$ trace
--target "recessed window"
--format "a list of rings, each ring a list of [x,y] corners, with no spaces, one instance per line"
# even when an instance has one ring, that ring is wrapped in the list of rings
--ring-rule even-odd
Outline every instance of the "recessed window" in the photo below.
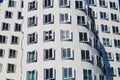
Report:
[[[28,11],[37,10],[37,1],[35,0],[33,1],[28,3]]]
[[[10,24],[6,23],[3,22],[2,25],[2,31],[6,31],[9,30],[10,26]]]
[[[118,9],[118,4],[117,4],[114,2],[110,2],[110,8],[113,9]]]
[[[37,60],[37,51],[35,50],[33,51],[31,51],[27,53],[27,62],[36,62]]]
[[[62,53],[61,51],[62,55],[62,59],[74,59],[74,51],[70,48],[63,48],[61,49]]]
[[[114,57],[112,53],[111,52],[107,52],[106,55],[106,59],[110,61],[113,61],[114,59]]]
[[[89,50],[81,50],[81,59],[84,61],[91,61],[91,55]]]
[[[108,5],[107,2],[104,1],[106,0],[99,0],[99,3],[100,7],[105,7],[105,9]]]
[[[27,42],[28,44],[37,43],[37,37],[38,37],[37,33],[33,32],[35,33],[28,34],[28,38],[27,36],[28,40],[27,38],[28,41]]]
[[[56,80],[55,77],[55,69],[51,68],[47,68],[49,69],[44,69],[45,76],[44,74],[45,80]]]
[[[90,70],[84,69],[83,72],[83,80],[92,80],[93,79],[92,76],[92,70]]]
[[[16,2],[13,0],[9,0],[8,5],[8,7],[15,7],[16,6]]]
[[[44,4],[44,8],[49,8],[53,7],[53,0],[43,0]]]
[[[109,33],[110,31],[110,29],[108,25],[102,24],[101,25],[101,31],[104,32]]]
[[[51,14],[47,14],[43,15],[43,23],[46,24],[50,24],[54,23],[54,16]]]
[[[116,34],[120,34],[120,31],[118,26],[112,26],[113,33]]]
[[[50,31],[44,31],[44,41],[54,41],[55,38],[55,34],[53,30],[48,30]]]
[[[65,14],[60,14],[60,23],[71,23],[71,17],[69,13],[63,13]]]
[[[116,53],[116,61],[120,61],[120,53]]]
[[[15,70],[16,66],[17,65],[8,63],[7,72],[8,73],[15,73]]]
[[[119,18],[117,14],[115,14],[111,13],[111,20],[113,21],[117,21],[118,23],[119,19]]]
[[[85,16],[77,16],[77,24],[80,25],[85,26],[86,25]]]
[[[118,76],[120,76],[120,67],[118,67]]]
[[[4,56],[5,50],[1,49],[0,50],[0,58]]]
[[[15,26],[14,31],[21,31],[21,26],[22,28],[21,24],[15,23]]]
[[[61,30],[61,40],[64,41],[72,41],[73,35],[73,33],[69,30]]]
[[[59,4],[60,2],[60,7],[66,7],[64,8],[69,7],[70,7],[70,0],[58,0],[60,1]]]
[[[13,13],[9,11],[5,11],[5,18],[8,19],[12,18],[13,17]]]
[[[18,12],[18,17],[16,18],[20,19],[23,19],[22,12]]]
[[[83,9],[83,1],[75,1],[75,8],[78,9]]]
[[[27,71],[27,80],[37,80],[37,71],[35,70],[31,70],[33,71]]]
[[[74,78],[74,71],[72,67],[68,67],[70,68],[63,68],[63,79],[65,80],[66,79],[73,80]]]
[[[11,39],[11,44],[18,44],[19,42],[19,38],[16,36],[12,36]]]
[[[103,58],[100,56],[96,56],[97,64],[98,67],[102,68],[103,66]]]
[[[100,49],[100,43],[98,39],[94,38],[93,41],[93,47],[96,49]]]
[[[101,75],[99,75],[99,80],[105,80],[104,75],[99,74]]]
[[[106,72],[107,76],[115,76],[116,74],[116,69],[115,71],[114,67],[106,67]]]
[[[108,47],[112,46],[112,43],[109,38],[103,38],[103,45],[106,46],[110,46]]]
[[[88,4],[89,2],[89,6],[90,5],[96,6],[96,0],[89,0]]]
[[[31,16],[33,17],[29,17],[28,20],[28,27],[38,26],[37,25],[37,16]]]
[[[0,35],[0,43],[6,43],[7,37],[3,35]]]
[[[17,54],[17,50],[11,49],[9,51],[9,58],[16,58]]]
[[[47,60],[54,60],[55,58],[55,50],[52,48],[48,49],[44,49],[44,59]]]
[[[119,48],[120,46],[120,40],[118,40],[114,39],[114,46]]]
[[[88,42],[88,34],[85,32],[79,32],[79,41],[82,42]]]
[[[108,20],[108,16],[110,16],[105,12],[100,12],[100,17],[101,19]]]

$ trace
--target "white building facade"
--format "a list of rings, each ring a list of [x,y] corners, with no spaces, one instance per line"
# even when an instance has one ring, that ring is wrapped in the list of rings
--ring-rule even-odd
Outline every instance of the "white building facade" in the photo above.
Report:
[[[1,4],[0,13],[1,17],[0,18],[1,29],[0,30],[0,80],[119,80],[120,78],[120,40],[119,11],[118,0],[6,0]]]

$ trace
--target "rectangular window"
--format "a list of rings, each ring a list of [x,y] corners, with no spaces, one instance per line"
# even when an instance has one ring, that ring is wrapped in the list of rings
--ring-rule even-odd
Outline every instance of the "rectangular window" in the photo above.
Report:
[[[106,0],[99,0],[99,3],[100,7],[107,7],[108,6],[107,2],[104,1]]]
[[[31,51],[27,53],[27,62],[37,62],[37,51],[35,50],[33,51]]]
[[[35,0],[33,1],[28,3],[28,11],[37,10],[37,1]]]
[[[97,60],[96,58],[97,62],[97,66],[99,67],[103,67],[103,58],[99,56],[96,56]]]
[[[7,73],[15,73],[15,70],[16,66],[17,65],[13,64],[8,63]]]
[[[72,41],[73,33],[69,30],[61,30],[61,40],[66,41]]]
[[[85,32],[79,32],[79,41],[82,42],[88,42],[88,34]]]
[[[64,59],[74,59],[74,51],[70,48],[62,48],[61,50],[63,60]]]
[[[27,71],[27,80],[37,80],[37,71],[35,70],[31,70],[33,71]]]
[[[75,8],[78,9],[83,9],[83,1],[75,1]]]
[[[43,15],[43,18],[44,24],[49,24],[54,23],[54,15],[50,14],[47,14]]]
[[[0,43],[6,43],[7,37],[3,35],[0,35]]]
[[[48,49],[44,49],[44,59],[47,60],[54,60],[55,58],[55,50],[52,48]]]
[[[19,42],[19,38],[16,36],[12,36],[11,39],[11,44],[18,44]]]
[[[114,59],[114,57],[112,53],[111,52],[107,52],[106,55],[106,59],[110,61],[113,61]]]
[[[8,5],[8,7],[15,7],[16,6],[16,2],[13,0],[9,0]]]
[[[100,12],[100,18],[103,19],[108,20],[109,16],[106,12]]]
[[[9,30],[10,26],[10,24],[3,22],[2,25],[2,31]]]
[[[27,39],[28,37],[27,41],[28,39],[28,44],[37,43],[37,37],[38,37],[37,33],[33,32],[35,33],[28,34],[28,35]]]
[[[45,80],[55,80],[55,69],[51,68],[47,69],[44,69],[45,76]]]
[[[28,20],[28,27],[38,26],[37,25],[37,16],[31,16],[33,17],[29,17]]]
[[[119,18],[117,14],[115,14],[111,13],[111,20],[113,21],[117,21],[118,23],[119,19]]]
[[[120,67],[118,67],[118,76],[120,76]]]
[[[89,0],[88,4],[89,2],[89,5],[93,5],[96,6],[96,4],[95,0]]]
[[[58,0],[60,1],[59,4],[60,2],[60,7],[70,7],[70,0]]]
[[[84,61],[91,61],[91,55],[89,50],[81,50],[81,59]]]
[[[21,31],[21,26],[22,28],[21,24],[15,23],[15,26],[14,31]]]
[[[101,31],[104,32],[109,33],[110,32],[110,28],[107,26],[109,25],[101,24]]]
[[[104,46],[108,46],[111,47],[112,45],[111,40],[110,42],[109,38],[103,38],[103,44]]]
[[[110,8],[113,9],[118,9],[118,4],[117,4],[114,2],[110,2]]]
[[[23,19],[22,12],[18,12],[18,14],[17,18],[19,19]]]
[[[92,80],[92,70],[88,70],[84,69],[83,72],[83,77],[84,79],[82,80]]]
[[[53,0],[43,0],[44,6],[44,8],[49,8],[53,7]]]
[[[99,80],[105,80],[104,75],[99,74],[101,75],[99,75]]]
[[[120,46],[120,40],[118,40],[114,39],[114,46],[119,48]]]
[[[116,61],[120,61],[120,53],[116,53]]]
[[[120,34],[120,31],[118,26],[112,26],[113,33],[118,34]]]
[[[10,19],[11,18],[13,17],[13,13],[9,11],[5,11],[5,18],[9,19],[8,18]]]
[[[63,79],[71,79],[69,80],[74,79],[74,70],[70,67],[68,68],[63,68]]]
[[[85,26],[86,25],[85,16],[77,16],[77,24],[80,25]]]
[[[9,58],[16,58],[17,54],[17,50],[11,49],[9,51]]]
[[[69,13],[64,13],[66,14],[60,14],[60,23],[71,23],[71,17]]]
[[[108,76],[112,76],[116,75],[116,69],[115,71],[114,67],[107,67],[106,69],[106,73]]]
[[[53,30],[48,30],[50,31],[44,31],[44,41],[54,41],[55,34]]]
[[[93,40],[93,44],[92,44],[94,48],[98,49],[99,51],[100,47],[100,43],[98,39],[94,38]]]
[[[4,56],[5,50],[1,49],[0,50],[0,58]]]

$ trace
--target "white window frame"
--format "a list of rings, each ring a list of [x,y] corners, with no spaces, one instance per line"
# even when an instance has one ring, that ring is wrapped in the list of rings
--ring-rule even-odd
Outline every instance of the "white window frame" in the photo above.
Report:
[[[18,51],[13,49],[9,49],[9,58],[16,58]]]
[[[43,0],[43,7],[45,8],[49,8],[53,7],[53,0]]]
[[[15,73],[16,65],[14,64],[8,63],[7,68],[7,73]],[[10,69],[10,70],[9,71],[9,69]]]
[[[108,46],[111,47],[112,45],[112,41],[108,38],[103,38],[103,44],[104,46]]]
[[[90,50],[81,50],[81,59],[82,61],[92,61],[92,55],[91,55],[91,51]],[[82,55],[84,55],[85,59],[82,58]],[[87,59],[87,56],[89,56],[89,59]],[[84,51],[84,53],[82,51]],[[87,53],[88,52],[88,54]],[[88,54],[90,54],[88,55]]]
[[[63,80],[68,80],[68,79],[73,80],[76,77],[74,76],[74,69],[72,67],[63,67]],[[66,73],[67,76],[65,77],[65,74],[64,73]],[[65,69],[66,69],[67,73],[65,72]],[[71,72],[71,74],[70,73]],[[71,71],[70,71],[71,70]],[[72,75],[71,75],[72,74]]]
[[[73,33],[69,30],[61,30],[61,40],[64,41],[72,41]]]
[[[45,31],[43,32],[44,36],[44,41],[54,41],[55,37],[55,32],[52,30],[48,30],[50,31]],[[48,39],[45,38],[48,37]],[[51,33],[51,34],[50,35],[50,33]],[[50,37],[51,37],[51,38],[50,39]]]
[[[88,43],[89,41],[89,37],[87,32],[79,32],[79,41],[84,43]],[[80,39],[80,34],[83,34],[81,35],[83,40]],[[86,35],[87,40],[85,40],[85,33]]]
[[[44,14],[43,17],[43,24],[50,24],[54,23],[54,15],[50,13],[51,14]]]
[[[82,26],[86,26],[87,25],[86,21],[86,17],[84,16],[77,16],[77,24]]]
[[[0,44],[5,43],[6,43],[7,39],[8,38],[4,35],[0,35],[1,39],[1,40]]]
[[[60,13],[60,23],[71,23],[71,15],[68,13]]]
[[[110,27],[109,26],[105,24],[101,24],[101,31],[104,32],[109,33],[110,31]],[[103,30],[102,31],[102,29],[103,29]]]
[[[4,56],[5,52],[5,50],[4,49],[0,49],[0,58],[2,58]]]
[[[37,39],[38,35],[35,31],[34,33],[28,34],[27,37],[28,38],[27,41],[28,44],[37,43]]]
[[[114,59],[114,55],[110,52],[106,52],[106,59],[110,61],[113,61]]]
[[[44,60],[54,60],[55,58],[55,50],[52,48],[48,49],[44,49]],[[52,53],[49,52],[52,51]],[[52,54],[52,58],[51,56]],[[47,54],[47,52],[48,52],[48,53]]]
[[[80,10],[85,9],[84,5],[85,5],[84,1],[82,1],[76,0],[75,3],[75,8]],[[81,4],[82,4],[82,5],[81,6]]]
[[[19,42],[19,37],[17,36],[13,36],[12,34],[11,39],[11,44],[18,44]]]
[[[106,75],[109,76],[115,76],[116,74],[116,69],[114,67],[106,67]],[[112,71],[114,73],[111,73],[111,69]],[[107,69],[109,68],[109,70]]]
[[[28,63],[37,62],[37,51],[36,50],[32,50],[34,51],[27,52],[27,61]]]
[[[8,7],[15,7],[16,6],[16,2],[13,0],[9,0],[8,5]]]
[[[37,16],[31,16],[33,17],[29,17],[28,20],[28,27],[32,27],[37,25]]]
[[[37,1],[35,0],[31,1],[33,2],[28,2],[28,11],[37,10]]]
[[[33,80],[37,80],[37,71],[35,70],[31,70],[33,71],[27,71],[27,80]],[[33,78],[34,75],[34,79]],[[32,74],[33,73],[35,74]]]
[[[55,69],[54,68],[46,68],[46,69],[44,69],[44,73],[45,75],[44,75],[45,80],[55,80]],[[51,74],[51,69],[53,74]],[[51,75],[52,75],[52,78]],[[47,72],[49,72],[47,73]],[[48,74],[46,75],[46,74]],[[46,76],[48,76],[46,77]],[[48,77],[48,78],[47,77]]]
[[[59,0],[59,6],[62,7],[70,7],[70,0],[64,0]],[[64,1],[65,1],[67,2],[65,3]],[[62,3],[60,2],[62,1]]]

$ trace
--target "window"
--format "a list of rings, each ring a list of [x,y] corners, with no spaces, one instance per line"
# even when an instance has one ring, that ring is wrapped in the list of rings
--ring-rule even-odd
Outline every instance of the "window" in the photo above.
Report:
[[[120,76],[120,67],[118,67],[118,76]]]
[[[48,49],[44,49],[44,54],[45,56],[44,55],[45,60],[54,60],[55,58],[55,50],[52,48]]]
[[[3,65],[4,64],[0,63],[0,72],[2,72],[2,69]]]
[[[96,6],[96,4],[95,0],[89,0],[89,5],[92,5]]]
[[[116,53],[116,61],[120,61],[120,54],[118,53]]]
[[[83,9],[83,1],[75,1],[75,8],[78,9]]]
[[[112,42],[108,39],[110,38],[103,38],[103,45],[106,46],[112,47],[110,46],[112,46]]]
[[[18,44],[19,40],[20,39],[16,36],[12,36],[11,40],[11,44]]]
[[[66,13],[64,14],[60,14],[60,23],[71,23],[71,18],[70,14]]]
[[[61,40],[66,41],[72,41],[73,33],[69,30],[61,30]]]
[[[88,14],[92,19],[96,19],[97,17],[97,12],[92,9],[93,8],[88,7]]]
[[[119,19],[118,17],[117,14],[115,14],[111,13],[111,20],[113,21],[117,21],[118,23]]]
[[[89,50],[81,50],[81,59],[84,61],[91,61],[91,55]]]
[[[44,2],[44,8],[48,8],[53,7],[53,0],[43,0]]]
[[[60,2],[60,7],[70,7],[70,0],[59,0]]]
[[[118,9],[118,4],[117,4],[114,2],[110,2],[110,8],[114,9]]]
[[[37,71],[35,70],[31,70],[33,71],[27,71],[27,80],[37,80]]]
[[[5,14],[5,18],[12,18],[13,14],[12,12],[8,11],[6,11]]]
[[[17,54],[17,50],[11,49],[9,51],[9,58],[16,58]]]
[[[83,77],[84,79],[82,80],[92,80],[92,70],[90,70],[84,69],[83,72]]]
[[[28,3],[28,11],[37,10],[37,1],[35,0],[33,1]]]
[[[14,31],[21,31],[21,24],[15,23],[15,27]]]
[[[20,19],[23,19],[22,13],[20,12],[18,12],[18,17],[16,18]]]
[[[27,62],[36,62],[37,60],[37,51],[35,50],[33,51],[31,51],[27,53]]]
[[[7,37],[3,35],[0,35],[0,43],[6,43],[6,41]]]
[[[6,23],[3,22],[2,25],[2,29],[3,31],[8,30],[9,30],[10,24]]]
[[[7,73],[15,73],[15,68],[16,68],[15,64],[12,64],[8,63]]]
[[[55,80],[55,69],[51,68],[47,69],[44,69],[45,76],[45,80]]]
[[[64,59],[73,59],[74,57],[74,51],[70,48],[62,48],[61,51],[63,60]]]
[[[24,6],[24,1],[22,0],[21,3],[21,8],[25,7]]]
[[[116,69],[115,71],[114,67],[107,67],[106,69],[106,73],[108,76],[112,76],[116,75]]]
[[[82,25],[85,26],[86,24],[85,20],[85,16],[77,16],[77,23],[78,25]]]
[[[37,43],[37,35],[38,37],[37,33],[33,32],[35,33],[28,34],[28,44]]]
[[[2,49],[0,49],[0,58],[4,56],[5,51]]]
[[[112,26],[113,33],[118,34],[120,33],[119,27],[117,26]]]
[[[48,30],[50,31],[44,31],[44,41],[54,41],[55,34],[53,30]]]
[[[15,80],[13,79],[8,79],[8,78],[5,80]]]
[[[113,61],[114,59],[114,57],[112,53],[111,52],[107,52],[106,55],[106,59],[110,61]]]
[[[34,17],[29,17],[28,20],[28,27],[37,26],[37,16],[32,16]]]
[[[100,18],[103,19],[108,20],[108,16],[110,16],[105,12],[100,12]]]
[[[9,0],[8,5],[8,7],[15,7],[16,3],[15,1],[11,0]]]
[[[63,68],[63,78],[64,80],[68,79],[73,80],[74,78],[74,70],[70,67],[68,68]]]
[[[100,74],[99,76],[99,80],[105,80],[104,76]]]
[[[110,28],[107,26],[109,25],[101,24],[101,31],[104,32],[109,33],[110,32]]]
[[[43,18],[44,24],[49,24],[54,23],[54,16],[51,14],[47,14],[43,16],[44,20]]]
[[[114,46],[116,47],[120,47],[120,40],[118,40],[114,39]]]
[[[100,49],[100,43],[98,39],[94,38],[93,39],[93,44],[92,44],[95,49]]]
[[[99,0],[99,5],[102,7],[107,7],[107,2],[104,1],[106,0]]]
[[[85,32],[79,32],[79,41],[82,42],[88,42],[88,34]]]
[[[96,57],[97,59],[96,58],[97,62],[97,66],[99,67],[103,67],[103,58],[99,56]]]

